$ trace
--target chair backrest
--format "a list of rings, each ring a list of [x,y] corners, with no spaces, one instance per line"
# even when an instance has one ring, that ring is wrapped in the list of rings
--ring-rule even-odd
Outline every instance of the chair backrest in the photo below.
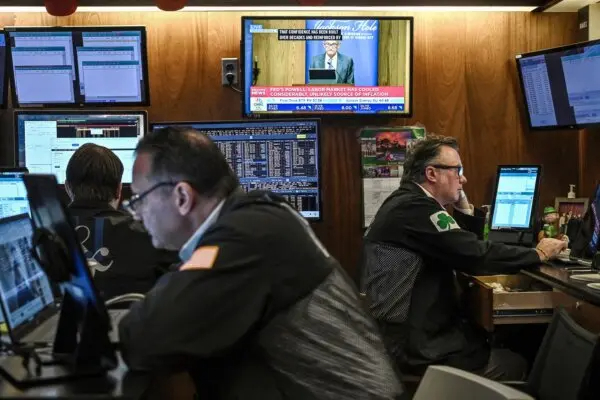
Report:
[[[474,399],[497,400],[534,400],[531,396],[512,388],[502,384],[462,370],[446,366],[430,366],[426,371],[416,392],[412,400],[459,400]]]
[[[586,374],[591,366],[595,351],[599,341],[598,335],[589,332],[576,323],[562,307],[555,310],[553,319],[545,335],[529,376],[528,383],[529,391],[541,400],[559,399],[564,400],[577,399],[585,381]]]

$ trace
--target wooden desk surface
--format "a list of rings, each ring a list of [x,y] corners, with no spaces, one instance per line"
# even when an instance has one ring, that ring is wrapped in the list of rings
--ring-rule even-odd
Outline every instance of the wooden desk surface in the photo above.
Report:
[[[569,278],[574,273],[592,273],[570,270],[567,266],[555,265],[557,266],[546,265],[542,265],[534,269],[520,271],[523,273],[552,287],[595,306],[600,307],[600,291],[587,287],[588,282],[575,281]]]

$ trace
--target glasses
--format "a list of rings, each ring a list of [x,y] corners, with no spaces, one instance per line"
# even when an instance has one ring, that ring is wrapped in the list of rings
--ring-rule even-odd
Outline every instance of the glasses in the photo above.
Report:
[[[338,43],[324,43],[325,47],[337,47],[338,45]]]
[[[458,175],[459,176],[463,176],[463,166],[459,165],[459,166],[437,165],[430,165],[431,167],[439,169],[450,170],[456,170]]]
[[[145,197],[153,191],[161,187],[166,186],[173,186],[177,185],[177,182],[161,182],[154,185],[145,191],[134,195],[128,200],[122,201],[123,208],[133,216],[137,216],[135,209]]]

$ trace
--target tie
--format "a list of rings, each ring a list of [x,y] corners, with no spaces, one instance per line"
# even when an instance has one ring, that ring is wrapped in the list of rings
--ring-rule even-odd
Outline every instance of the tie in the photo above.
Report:
[[[331,59],[330,59],[327,61],[328,69],[333,69],[333,62],[332,64],[333,60]]]

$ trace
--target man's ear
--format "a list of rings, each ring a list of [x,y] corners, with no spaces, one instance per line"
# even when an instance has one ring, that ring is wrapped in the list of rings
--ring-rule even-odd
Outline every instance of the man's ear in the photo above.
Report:
[[[425,176],[428,181],[436,182],[437,180],[437,179],[434,168],[426,167],[425,170]]]
[[[182,216],[189,214],[195,206],[196,197],[194,189],[186,182],[179,182],[174,189],[173,200],[178,211]]]

